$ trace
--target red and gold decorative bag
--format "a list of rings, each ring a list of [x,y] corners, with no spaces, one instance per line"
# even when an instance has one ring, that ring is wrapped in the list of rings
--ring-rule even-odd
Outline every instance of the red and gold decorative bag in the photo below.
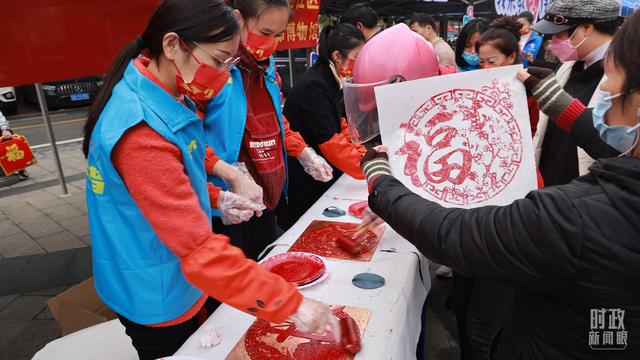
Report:
[[[4,174],[8,176],[25,168],[37,162],[29,145],[26,138],[20,135],[14,135],[13,138],[8,140],[0,139],[0,166],[3,170]]]

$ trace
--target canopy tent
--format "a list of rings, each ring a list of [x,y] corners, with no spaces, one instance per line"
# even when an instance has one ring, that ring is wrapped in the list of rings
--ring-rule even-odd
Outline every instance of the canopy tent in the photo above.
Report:
[[[371,0],[367,1],[339,0],[323,0],[321,3],[321,13],[329,15],[339,15],[345,10],[355,3],[367,3],[382,17],[408,17],[415,13],[426,13],[435,16],[440,16],[444,15],[453,16],[461,16],[465,14],[468,6],[474,2],[474,11],[476,15],[485,16],[496,16],[495,9],[494,0],[474,1],[455,0],[443,1],[400,0]]]

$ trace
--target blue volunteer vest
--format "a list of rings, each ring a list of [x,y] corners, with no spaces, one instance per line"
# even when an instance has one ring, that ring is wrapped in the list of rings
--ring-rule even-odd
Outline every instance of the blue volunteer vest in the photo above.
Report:
[[[219,94],[207,103],[204,124],[205,137],[207,145],[212,148],[220,159],[230,164],[237,162],[246,125],[247,109],[247,102],[241,71],[234,67],[231,71],[230,80]],[[284,123],[282,117],[282,113],[280,97],[280,88],[276,78],[275,60],[272,55],[270,59],[270,64],[264,76],[264,82],[271,98],[277,115],[281,131],[285,168],[288,169],[286,150],[284,146]],[[225,190],[229,189],[227,185],[220,177],[209,175],[208,181]],[[219,211],[213,209],[212,214],[219,217]],[[287,180],[283,191],[286,197],[287,187]]]
[[[92,243],[93,268],[97,293],[110,308],[138,324],[155,324],[175,319],[190,309],[203,293],[188,283],[181,270],[179,260],[159,239],[135,203],[110,159],[114,147],[128,129],[143,121],[167,140],[181,150],[185,171],[199,199],[201,209],[210,219],[210,207],[204,166],[205,146],[202,120],[193,111],[177,101],[169,94],[138,71],[131,61],[121,80],[117,83],[96,125],[91,138],[88,161],[86,194]],[[151,187],[155,179],[148,179]]]

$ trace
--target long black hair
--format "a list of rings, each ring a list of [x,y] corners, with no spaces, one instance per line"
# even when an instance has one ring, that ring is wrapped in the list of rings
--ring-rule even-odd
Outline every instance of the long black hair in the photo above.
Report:
[[[331,56],[334,51],[338,51],[345,59],[351,50],[365,43],[365,38],[361,31],[351,24],[345,23],[340,23],[335,25],[326,25],[322,30],[319,37],[319,54],[318,62],[327,64],[332,60]]]
[[[145,48],[151,58],[155,58],[163,54],[163,37],[170,32],[176,32],[186,44],[190,44],[194,41],[201,43],[215,43],[230,40],[240,32],[240,25],[231,8],[218,1],[206,0],[164,0],[159,6],[151,17],[144,32],[138,37],[124,46],[116,57],[104,79],[104,83],[97,95],[89,111],[87,120],[84,129],[83,153],[88,156],[90,139],[97,122],[104,108],[111,96],[113,88],[121,79],[126,68],[131,60],[136,58]]]
[[[456,63],[459,67],[464,68],[470,66],[464,59],[462,55],[469,39],[471,38],[473,34],[478,33],[482,34],[489,29],[489,23],[484,19],[479,18],[477,19],[473,19],[466,24],[461,31],[456,41],[455,52]]]
[[[258,18],[265,9],[271,8],[275,8],[284,7],[288,8],[290,13],[290,18],[293,14],[292,10],[289,6],[289,0],[227,0],[227,4],[240,12],[245,20]]]
[[[516,64],[520,63],[520,44],[519,46],[520,35],[519,30],[523,27],[513,16],[503,16],[492,21],[490,25],[490,29],[484,32],[475,46],[476,53],[479,53],[479,49],[482,45],[489,44],[508,57],[514,53],[516,56]]]

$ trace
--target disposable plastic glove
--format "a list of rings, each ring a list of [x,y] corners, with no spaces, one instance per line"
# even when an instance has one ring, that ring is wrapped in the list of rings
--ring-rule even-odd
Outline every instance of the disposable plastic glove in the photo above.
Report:
[[[303,332],[323,335],[327,330],[327,325],[329,329],[335,336],[334,340],[339,343],[341,338],[339,322],[338,319],[327,305],[321,302],[308,298],[304,298],[300,304],[296,312],[290,316],[290,320],[294,322],[296,326],[296,328]]]
[[[261,213],[265,209],[264,205],[256,203],[243,196],[228,191],[224,191],[220,193],[218,201],[218,208],[221,214],[222,223],[226,225],[234,224],[238,224],[249,220],[254,214]]]
[[[263,189],[258,185],[250,174],[245,164],[241,162],[238,162],[231,165],[238,170],[237,175],[228,180],[228,184],[231,192],[241,195],[255,203],[263,206]],[[255,213],[259,218],[262,214],[262,210]],[[262,207],[263,211],[266,207]]]
[[[332,174],[333,168],[327,163],[325,159],[320,156],[311,148],[307,146],[300,154],[297,159],[301,164],[304,168],[305,172],[312,176],[315,180],[324,182],[328,182],[333,178]]]

